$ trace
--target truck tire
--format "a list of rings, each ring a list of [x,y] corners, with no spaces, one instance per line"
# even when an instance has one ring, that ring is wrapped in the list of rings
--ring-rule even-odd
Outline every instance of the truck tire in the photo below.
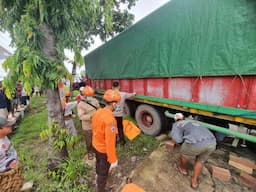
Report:
[[[161,126],[162,124],[160,115],[158,111],[153,107],[149,105],[143,104],[141,105],[139,105],[135,113],[135,118],[137,122],[139,127],[143,132],[144,133],[148,135],[155,136],[159,134],[161,130]]]

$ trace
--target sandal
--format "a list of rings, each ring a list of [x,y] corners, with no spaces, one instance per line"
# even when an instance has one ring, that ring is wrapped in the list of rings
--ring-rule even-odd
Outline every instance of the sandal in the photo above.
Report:
[[[191,188],[196,189],[198,189],[199,185],[198,181],[196,184],[193,184],[192,180],[191,182]]]
[[[183,175],[188,175],[188,172],[187,171],[182,169],[179,164],[176,163],[176,167],[179,172]]]

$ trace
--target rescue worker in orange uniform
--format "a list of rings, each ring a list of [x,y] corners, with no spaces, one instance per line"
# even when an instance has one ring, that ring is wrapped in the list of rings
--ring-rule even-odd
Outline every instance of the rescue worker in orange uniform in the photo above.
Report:
[[[121,99],[120,93],[114,90],[110,89],[104,93],[103,99],[106,101],[106,106],[103,108],[98,110],[93,114],[92,121],[93,138],[92,140],[93,146],[95,150],[96,156],[96,171],[97,177],[96,181],[97,185],[97,192],[105,192],[105,188],[108,175],[113,169],[117,167],[118,163],[116,152],[116,140],[117,126],[115,118],[112,112],[116,109],[117,104]]]
[[[77,106],[77,110],[79,119],[81,120],[83,132],[84,132],[84,136],[87,150],[88,160],[92,160],[93,158],[92,136],[92,134],[91,120],[93,113],[100,107],[99,103],[97,99],[93,98],[94,94],[94,90],[89,86],[85,86],[83,89],[83,96]]]

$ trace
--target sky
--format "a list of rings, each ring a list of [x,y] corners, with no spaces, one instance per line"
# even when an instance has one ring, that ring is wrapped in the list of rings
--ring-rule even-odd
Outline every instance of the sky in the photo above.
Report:
[[[134,14],[135,18],[134,23],[138,22],[140,20],[149,14],[169,1],[171,0],[138,0],[135,6],[133,7],[132,8],[130,12],[133,14]],[[85,55],[86,54],[93,50],[102,44],[102,42],[98,39],[97,38],[95,44],[91,46],[88,50],[85,51]]]
[[[135,23],[143,18],[152,12],[166,3],[171,0],[138,0],[135,6],[133,7],[132,8],[130,12],[135,15]],[[15,48],[11,47],[10,45],[11,39],[7,33],[0,32],[0,45],[12,53],[15,51]],[[88,53],[96,48],[102,44],[102,43],[99,39],[95,39],[95,44],[91,46],[88,50],[83,51],[82,55],[83,54],[84,55]],[[66,50],[65,53],[66,56],[71,59],[73,58],[73,54],[70,51]],[[67,64],[66,62],[66,66],[70,72],[72,67],[71,64]],[[1,66],[0,67],[0,79],[1,77],[1,72],[2,74]],[[1,60],[0,63],[1,64]]]

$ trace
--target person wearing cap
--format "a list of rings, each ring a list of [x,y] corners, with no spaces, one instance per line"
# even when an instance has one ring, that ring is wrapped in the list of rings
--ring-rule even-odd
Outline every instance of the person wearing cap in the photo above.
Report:
[[[18,166],[18,157],[16,151],[13,147],[10,140],[8,139],[7,135],[11,133],[12,131],[12,124],[13,126],[14,122],[7,121],[5,118],[1,117],[0,118],[0,173],[5,172]]]
[[[188,175],[186,166],[189,161],[194,161],[193,172],[191,183],[191,187],[195,189],[198,188],[199,182],[198,184],[198,179],[201,173],[202,168],[204,163],[208,158],[211,153],[216,149],[216,138],[208,129],[197,122],[193,120],[185,120],[182,113],[176,113],[174,116],[175,123],[173,124],[172,129],[170,135],[172,139],[175,143],[182,143],[180,153],[181,153],[180,162],[177,166],[178,170],[184,175]]]
[[[99,103],[97,99],[93,98],[94,92],[94,90],[89,86],[85,86],[83,90],[83,96],[77,106],[77,110],[78,116],[81,121],[84,134],[85,141],[87,150],[88,160],[92,160],[93,158],[92,136],[91,119],[94,112],[100,107]]]
[[[112,112],[116,109],[117,104],[121,99],[120,92],[110,89],[104,93],[103,98],[106,102],[106,107],[99,109],[93,114],[92,119],[92,123],[93,137],[92,142],[95,150],[96,156],[96,171],[97,177],[96,181],[97,185],[97,192],[105,192],[105,188],[107,180],[108,173],[113,171],[116,166],[117,168],[118,162],[116,152],[116,138],[117,126],[115,118]]]
[[[79,88],[79,93],[76,97],[76,101],[79,102],[83,99],[84,95],[84,87],[83,86]]]
[[[113,112],[114,115],[116,119],[117,123],[118,131],[119,141],[121,145],[125,145],[125,141],[123,127],[123,121],[124,111],[125,101],[126,99],[134,97],[137,94],[135,93],[130,93],[118,91],[120,90],[120,87],[119,82],[113,82],[112,85],[112,89],[120,92],[121,98],[120,102],[118,102],[116,108]]]

